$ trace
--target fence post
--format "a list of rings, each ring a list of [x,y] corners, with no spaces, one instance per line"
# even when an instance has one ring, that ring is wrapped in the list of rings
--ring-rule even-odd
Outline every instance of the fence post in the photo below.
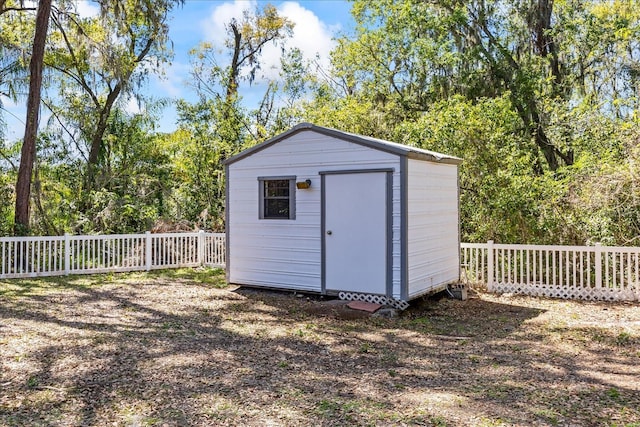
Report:
[[[489,292],[493,292],[494,278],[494,247],[493,249],[494,241],[490,239],[487,243],[487,289]]]
[[[71,253],[70,236],[67,232],[64,235],[64,269],[65,275],[69,275],[70,274],[71,266]]]
[[[198,235],[198,265],[203,266],[205,262],[205,234],[204,230],[199,230]]]
[[[595,244],[595,288],[602,288],[602,246],[599,242]]]
[[[146,231],[145,234],[145,263],[146,271],[150,271],[152,264],[152,239],[150,231]]]

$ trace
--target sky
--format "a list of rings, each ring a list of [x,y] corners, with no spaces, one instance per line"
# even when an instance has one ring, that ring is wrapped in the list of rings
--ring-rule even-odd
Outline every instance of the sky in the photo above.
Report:
[[[318,55],[321,63],[326,66],[329,64],[329,53],[335,45],[334,38],[353,29],[353,21],[350,14],[350,3],[342,0],[265,1],[249,0],[186,0],[185,4],[172,12],[169,23],[170,32],[169,36],[173,44],[174,56],[172,63],[164,71],[164,77],[153,75],[143,91],[157,98],[164,98],[194,100],[194,93],[186,83],[189,77],[190,63],[188,52],[202,41],[210,42],[215,46],[221,46],[225,36],[224,26],[233,18],[241,18],[243,10],[270,3],[277,7],[280,14],[295,22],[292,38],[287,43],[287,47],[299,47],[306,58],[311,59]],[[11,141],[22,138],[24,131],[24,105],[26,99],[15,104],[3,98],[3,103],[6,110],[4,116],[7,123],[6,138]],[[262,57],[262,72],[266,78],[278,76],[279,52],[275,47],[269,46],[264,49]],[[165,110],[158,124],[158,131],[170,132],[176,129],[176,112],[172,105]],[[252,88],[245,89],[242,93],[246,104],[257,103],[264,90],[258,78]],[[90,1],[78,0],[78,12],[83,15],[92,15],[97,13],[97,9]],[[125,102],[130,113],[140,111],[137,103],[132,99]],[[41,123],[45,123],[48,117],[44,109],[42,113]]]

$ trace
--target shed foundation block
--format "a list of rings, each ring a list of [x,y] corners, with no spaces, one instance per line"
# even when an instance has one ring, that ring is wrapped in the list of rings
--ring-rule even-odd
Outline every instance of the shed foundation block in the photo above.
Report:
[[[449,293],[452,297],[463,301],[468,299],[467,291],[467,287],[466,284],[462,283],[455,283],[457,284],[453,284],[449,285],[448,290]]]

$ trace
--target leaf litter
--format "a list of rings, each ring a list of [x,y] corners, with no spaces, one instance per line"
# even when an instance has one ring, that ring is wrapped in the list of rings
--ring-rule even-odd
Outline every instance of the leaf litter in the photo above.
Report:
[[[189,273],[116,274],[102,282],[100,276],[0,282],[0,425],[100,426],[107,425],[207,426],[212,425],[308,425],[547,426],[640,426],[640,306],[636,303],[579,302],[473,292],[466,302],[438,297],[416,301],[397,318],[376,318],[349,310],[317,296],[301,298],[291,293],[220,286],[220,280],[195,280]]]

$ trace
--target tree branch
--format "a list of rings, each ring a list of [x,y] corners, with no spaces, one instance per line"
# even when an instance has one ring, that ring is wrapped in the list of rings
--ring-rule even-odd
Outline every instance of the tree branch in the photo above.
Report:
[[[17,165],[11,160],[11,158],[6,155],[0,150],[0,157],[1,157],[9,163],[13,171],[16,172],[18,169]]]
[[[36,8],[16,7],[12,7],[4,8],[3,4],[0,4],[0,15],[12,11],[20,12],[29,11],[34,11],[38,10]],[[5,1],[1,2],[4,3],[4,2]]]
[[[86,162],[86,157],[77,140],[74,135],[67,127],[63,122],[61,118],[58,113],[54,110],[52,105],[46,100],[42,100],[43,104],[47,107],[52,115],[56,120],[65,133],[66,133],[74,144],[78,151]]]
[[[55,66],[56,65],[47,64],[60,71],[72,78],[82,86],[89,95],[96,106],[100,105],[98,98],[89,85],[86,81],[83,74],[79,68],[79,63],[75,54],[74,48],[70,42],[66,33],[63,27],[54,15],[53,20],[62,34],[65,44],[70,55],[74,66],[78,74],[76,76],[69,71]]]

